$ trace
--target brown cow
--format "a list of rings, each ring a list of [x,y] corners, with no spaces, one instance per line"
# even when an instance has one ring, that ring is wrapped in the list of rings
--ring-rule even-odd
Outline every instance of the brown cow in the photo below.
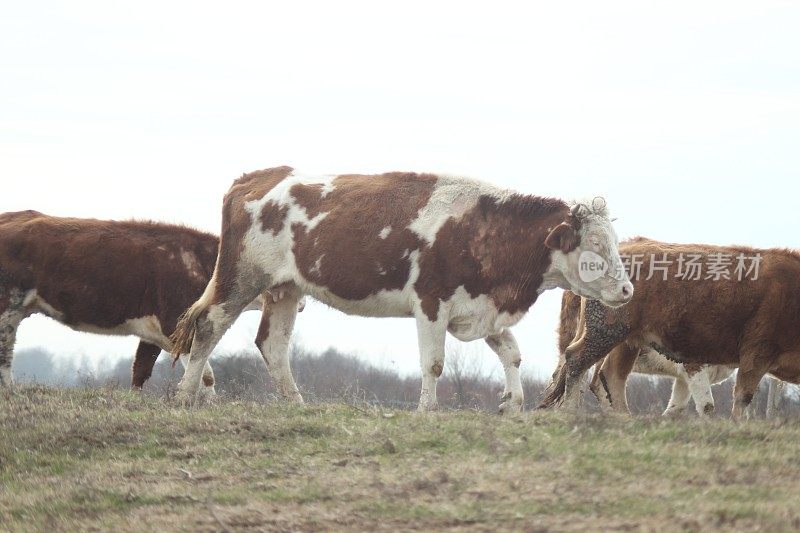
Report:
[[[564,352],[565,363],[556,371],[549,391],[540,406],[549,407],[561,403],[574,406],[579,399],[580,380],[586,370],[614,349],[624,352],[620,357],[632,358],[643,348],[653,348],[673,361],[692,364],[734,365],[739,367],[734,394],[733,418],[740,418],[751,401],[761,379],[767,372],[784,381],[800,383],[800,254],[791,250],[668,244],[638,237],[620,247],[628,258],[639,257],[647,264],[658,266],[657,273],[630,272],[636,288],[636,297],[623,309],[611,309],[592,301],[582,301],[578,338]]]
[[[520,409],[523,401],[519,376],[520,352],[508,328],[519,321],[542,291],[560,286],[614,306],[628,302],[634,289],[626,278],[591,272],[589,281],[583,281],[578,262],[587,257],[610,271],[623,271],[617,250],[618,242],[602,200],[570,207],[560,200],[518,194],[469,179],[429,174],[393,173],[376,175],[302,176],[287,166],[246,174],[235,182],[224,199],[220,253],[213,279],[200,299],[187,312],[176,331],[174,354],[191,353],[190,363],[178,389],[183,401],[192,402],[199,385],[202,369],[212,348],[246,304],[261,291],[272,289],[284,295],[282,300],[266,302],[258,338],[272,377],[287,398],[302,402],[289,371],[287,349],[295,318],[295,303],[304,293],[349,314],[416,318],[423,376],[420,410],[436,408],[436,380],[444,368],[444,341],[447,330],[463,342],[483,338],[499,357],[506,373],[505,403],[501,408]]]
[[[626,383],[630,372],[674,378],[671,396],[663,416],[673,416],[685,412],[691,398],[699,415],[708,415],[714,408],[714,400],[710,385],[727,380],[735,370],[735,365],[714,365],[684,364],[671,361],[652,348],[643,348],[636,352],[617,347],[596,364],[589,388],[595,394],[602,409],[613,409],[619,412],[630,413],[625,392]],[[576,337],[580,316],[581,298],[566,290],[562,298],[559,334],[559,349],[560,359],[557,369],[562,365],[565,352]],[[626,255],[626,243],[620,246],[621,254]]]
[[[180,226],[134,221],[107,221],[52,217],[33,211],[0,214],[0,384],[10,385],[14,342],[18,326],[29,314],[42,313],[78,331],[114,335],[134,335],[141,338],[132,369],[132,386],[140,389],[151,374],[153,366],[161,350],[171,351],[169,336],[173,331],[180,315],[202,292],[211,277],[216,259],[218,244],[216,236]],[[209,365],[203,371],[204,392],[213,393],[214,378]]]

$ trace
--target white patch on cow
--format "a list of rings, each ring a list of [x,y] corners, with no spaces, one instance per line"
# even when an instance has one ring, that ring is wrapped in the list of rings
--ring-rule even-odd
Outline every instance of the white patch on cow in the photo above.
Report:
[[[320,275],[321,271],[321,265],[323,258],[325,254],[321,254],[317,259],[314,264],[309,270],[310,274],[316,276]]]
[[[42,298],[36,295],[34,300],[32,306],[35,310],[57,321],[63,322],[64,318],[63,313],[57,310],[51,305]]]
[[[322,188],[320,192],[320,197],[323,198],[325,197],[335,189],[335,187],[332,182],[332,180],[336,176],[332,177],[331,176],[331,180],[324,183]]]
[[[449,309],[448,331],[456,338],[465,342],[496,335],[500,335],[503,331],[519,322],[526,313],[522,312],[513,314],[499,312],[491,298],[487,295],[482,294],[472,298],[462,285],[457,288],[453,295],[447,302]]]
[[[688,405],[690,398],[694,400],[696,409],[699,414],[704,415],[713,410],[714,403],[711,385],[728,379],[735,368],[728,365],[703,365],[700,371],[690,376],[686,371],[684,365],[670,360],[655,350],[646,347],[636,360],[633,367],[632,372],[636,373],[667,376],[675,379],[670,400],[666,409],[663,414],[667,416],[675,415],[684,412]],[[661,340],[658,336],[649,333],[645,339],[657,345],[662,345]]]
[[[31,306],[35,301],[37,297],[38,292],[34,289],[35,290],[30,290],[25,294],[22,305],[27,308]]]
[[[654,349],[648,348],[643,350],[634,363],[632,372],[645,374],[666,376],[675,378],[684,375],[683,366],[668,359]],[[660,344],[660,340],[657,344]]]
[[[392,230],[392,226],[386,226],[379,232],[379,236],[380,238],[385,240],[388,236]]]
[[[291,282],[301,277],[295,262],[292,250],[293,242],[293,226],[299,225],[310,231],[327,216],[327,212],[318,213],[314,218],[309,218],[307,211],[296,203],[290,192],[291,187],[297,184],[309,185],[314,184],[323,184],[323,190],[332,190],[331,182],[336,176],[309,176],[298,174],[293,172],[260,199],[244,204],[251,217],[251,225],[244,239],[245,245],[241,259],[270,277],[269,284],[273,286],[287,282]],[[273,202],[280,206],[287,208],[286,219],[280,231],[276,234],[260,231],[259,219],[262,208],[268,202]]]
[[[207,319],[212,324],[215,329],[218,329],[220,324],[227,323],[228,319],[228,316],[224,309],[222,305],[213,305],[208,308]]]
[[[188,274],[195,279],[203,279],[204,277],[202,268],[194,253],[181,248],[181,259],[185,267]]]
[[[491,196],[501,203],[514,194],[512,191],[504,190],[480,181],[445,175],[441,175],[437,180],[434,190],[428,202],[419,212],[408,228],[430,244],[433,243],[440,228],[449,218],[459,218],[475,206],[481,196]]]
[[[81,323],[68,326],[75,330],[88,333],[104,335],[121,336],[132,335],[138,337],[148,343],[153,344],[168,352],[171,348],[171,343],[168,337],[162,331],[160,323],[157,317],[151,315],[127,320],[123,323],[117,326],[107,328],[94,325]]]

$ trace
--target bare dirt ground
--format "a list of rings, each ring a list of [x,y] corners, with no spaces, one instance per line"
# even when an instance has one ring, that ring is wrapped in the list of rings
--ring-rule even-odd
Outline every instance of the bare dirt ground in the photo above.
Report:
[[[795,530],[800,528],[800,424],[797,420],[757,421],[735,424],[725,420],[634,418],[533,412],[507,418],[471,411],[422,414],[357,405],[325,404],[302,407],[224,400],[203,408],[181,409],[162,399],[110,388],[60,389],[17,387],[0,391],[0,530],[179,530],[194,531],[439,530],[731,530]]]

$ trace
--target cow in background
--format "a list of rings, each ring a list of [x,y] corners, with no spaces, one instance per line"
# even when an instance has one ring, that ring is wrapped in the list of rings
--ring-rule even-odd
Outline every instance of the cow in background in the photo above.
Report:
[[[575,406],[580,399],[580,381],[586,370],[614,350],[627,361],[634,360],[641,349],[652,348],[674,362],[691,365],[730,365],[738,367],[734,396],[733,418],[741,418],[751,401],[763,376],[768,372],[781,380],[800,383],[800,253],[791,250],[670,244],[639,238],[623,243],[621,250],[626,257],[641,256],[658,262],[665,270],[649,277],[631,272],[637,295],[622,309],[611,309],[591,300],[581,300],[576,338],[563,352],[564,362],[555,372],[553,381],[540,407],[562,405]],[[687,257],[697,258],[701,264],[719,264],[723,258],[733,258],[736,269],[726,273],[716,268],[709,274],[687,276],[688,266]],[[756,275],[751,277],[751,264],[742,277],[739,258],[758,258]]]
[[[264,290],[279,291],[285,298],[266,302],[257,338],[272,376],[286,398],[302,402],[289,370],[287,350],[296,315],[296,302],[306,294],[346,313],[374,317],[413,317],[416,321],[423,379],[419,408],[423,411],[437,408],[436,381],[444,369],[445,332],[465,342],[483,338],[500,359],[507,379],[501,410],[520,410],[524,400],[519,374],[521,354],[510,328],[520,320],[542,292],[559,286],[616,307],[629,302],[633,289],[622,268],[616,236],[603,200],[570,206],[560,200],[519,194],[470,179],[441,175],[398,172],[374,175],[305,176],[286,166],[249,173],[234,182],[223,202],[220,250],[214,275],[202,297],[189,309],[175,331],[173,355],[192,354],[178,391],[183,402],[193,402],[207,357],[226,330],[251,300]],[[622,276],[601,275],[585,282],[579,267],[584,252],[604,262]]]
[[[212,275],[217,255],[218,240],[216,236],[185,227],[152,222],[120,221],[51,217],[35,211],[0,213],[0,385],[11,384],[11,368],[16,331],[22,321],[31,314],[42,313],[75,330],[110,335],[134,335],[140,338],[132,369],[132,388],[141,388],[151,374],[153,366],[161,350],[169,351],[173,348],[169,339],[182,312],[201,294]],[[206,363],[202,371],[203,391],[208,394],[214,393],[214,377],[210,366]],[[261,308],[259,297],[253,308]]]

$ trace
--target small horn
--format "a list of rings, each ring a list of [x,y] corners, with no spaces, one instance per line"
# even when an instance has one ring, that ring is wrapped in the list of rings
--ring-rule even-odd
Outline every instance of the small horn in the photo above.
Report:
[[[570,211],[571,215],[578,217],[576,216],[578,216],[582,206],[582,204],[578,203],[576,203],[571,209]]]

